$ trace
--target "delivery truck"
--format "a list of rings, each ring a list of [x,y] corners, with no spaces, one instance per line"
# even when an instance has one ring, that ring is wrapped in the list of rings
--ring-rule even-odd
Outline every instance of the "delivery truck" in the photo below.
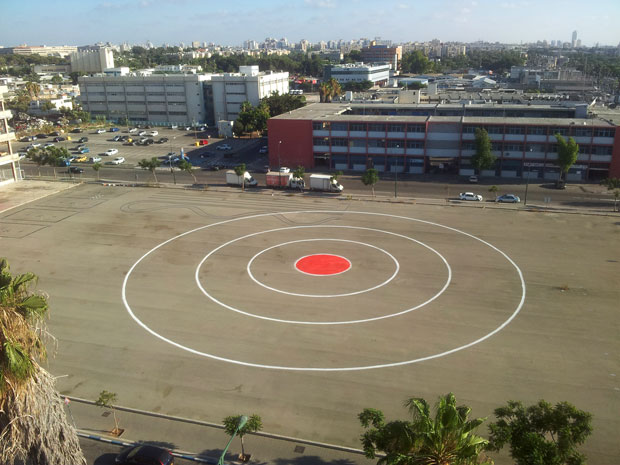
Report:
[[[266,175],[266,183],[267,187],[278,188],[304,189],[305,183],[303,179],[294,177],[292,173],[286,173],[270,171]]]
[[[310,189],[312,190],[328,192],[334,192],[339,193],[343,191],[343,186],[336,180],[332,176],[323,174],[310,174]]]
[[[241,186],[243,180],[245,187],[253,187],[257,186],[257,182],[251,175],[248,171],[245,171],[243,176],[238,176],[233,169],[226,172],[226,183],[230,185]]]

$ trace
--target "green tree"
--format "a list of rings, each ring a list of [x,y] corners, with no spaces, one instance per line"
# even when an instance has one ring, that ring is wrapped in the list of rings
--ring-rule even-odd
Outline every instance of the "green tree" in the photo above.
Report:
[[[608,190],[619,189],[620,189],[620,178],[608,178],[604,180],[599,184],[606,186]]]
[[[6,464],[25,463],[36,465],[69,463],[86,465],[86,461],[81,451],[76,431],[67,420],[62,399],[56,390],[54,378],[37,362],[47,358],[43,335],[47,334],[44,323],[48,313],[48,303],[44,294],[32,292],[31,287],[37,283],[37,276],[30,272],[13,276],[7,261],[3,257],[0,261],[0,429],[1,433],[0,450],[0,463]]]
[[[430,72],[432,69],[432,64],[422,51],[416,50],[412,52],[407,52],[403,54],[401,64],[402,71],[409,73],[417,74]]]
[[[245,179],[246,165],[243,163],[240,164],[234,167],[234,170],[235,174],[241,178],[241,185],[243,191],[245,187]]]
[[[154,157],[153,156],[150,160],[148,159],[143,159],[138,162],[138,166],[143,169],[148,169],[152,173],[155,183],[157,183],[158,182],[156,174],[156,170],[160,165],[161,167],[161,162],[158,158]]]
[[[76,72],[71,72],[69,75],[71,79],[72,85],[77,85],[78,83],[78,79],[80,76],[84,76],[86,74],[83,72],[74,71]]]
[[[113,434],[119,435],[121,432],[119,425],[118,419],[116,415],[116,411],[113,404],[117,402],[117,394],[113,392],[109,392],[105,390],[100,392],[98,399],[97,399],[94,404],[102,408],[108,408],[112,410],[115,424],[115,427],[112,431]]]
[[[39,177],[41,177],[41,166],[46,164],[47,157],[45,152],[36,148],[32,148],[27,151],[27,157],[37,165]]]
[[[40,107],[43,112],[47,112],[56,108],[49,100],[47,100],[43,102]]]
[[[373,168],[369,168],[363,174],[361,179],[362,183],[366,186],[370,186],[371,188],[373,197],[375,197],[375,193],[374,186],[378,182],[379,178],[377,170]]]
[[[491,142],[489,137],[487,131],[481,128],[476,128],[475,133],[475,153],[471,159],[471,164],[480,175],[482,170],[487,170],[491,168],[495,165],[496,159],[495,155],[492,154],[491,149]]]
[[[495,195],[498,191],[498,187],[496,185],[492,185],[488,190],[491,194]]]
[[[537,404],[527,407],[518,401],[509,401],[506,406],[498,408],[494,411],[497,421],[489,425],[490,435],[488,450],[500,451],[507,443],[510,447],[510,455],[515,460],[517,465],[580,465],[585,464],[585,456],[578,452],[577,446],[582,444],[592,432],[591,421],[592,417],[590,413],[579,410],[568,402],[559,402],[555,407],[541,399]]]
[[[101,179],[100,178],[100,170],[102,166],[102,164],[100,163],[95,163],[92,165],[92,169],[97,173],[97,180]]]
[[[334,173],[330,178],[330,180],[331,182],[338,181],[338,180],[343,174],[344,173],[340,170],[338,170],[334,172]]]
[[[568,172],[571,167],[577,160],[579,150],[579,146],[571,136],[567,142],[563,136],[556,132],[555,136],[557,141],[558,151],[557,159],[555,162],[560,168],[559,181],[562,181],[563,176]]]
[[[385,456],[378,460],[378,465],[471,465],[480,463],[482,452],[488,441],[475,434],[475,430],[484,422],[486,418],[468,419],[471,409],[466,406],[457,406],[455,396],[450,393],[439,398],[433,417],[429,404],[424,399],[412,397],[405,402],[411,416],[411,420],[397,420],[386,423],[382,411],[374,409],[364,409],[358,416],[363,427],[367,429],[361,439],[366,458],[375,459],[378,451],[384,452]]]
[[[620,198],[620,189],[616,189],[613,191],[614,201],[614,211],[618,211],[618,206],[617,208],[618,201]]]
[[[305,174],[305,170],[304,166],[299,165],[293,172],[293,177],[294,179],[298,179],[302,181],[304,181]],[[300,183],[300,190],[304,191],[303,190],[303,185],[304,184]]]
[[[280,94],[276,91],[267,97],[261,100],[268,106],[270,118],[305,106],[306,102],[305,96],[301,95]]]
[[[191,175],[195,184],[197,181],[196,177],[193,173],[194,169],[193,165],[188,160],[184,159],[182,159],[178,164],[178,168],[182,171],[184,171]]]
[[[256,414],[254,414],[248,417],[248,420],[244,426],[240,428],[237,434],[241,440],[242,456],[245,460],[246,455],[244,448],[244,441],[243,439],[246,434],[258,431],[262,429],[262,420],[260,416]],[[239,421],[242,415],[227,416],[223,421],[225,432],[232,437],[235,433],[239,424]]]
[[[63,83],[63,79],[61,75],[59,74],[55,74],[51,79],[51,83],[56,85],[60,85]]]

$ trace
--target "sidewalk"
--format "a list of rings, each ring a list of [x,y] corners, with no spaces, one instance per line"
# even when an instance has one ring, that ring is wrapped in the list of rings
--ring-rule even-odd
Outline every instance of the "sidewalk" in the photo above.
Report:
[[[216,464],[225,446],[230,438],[223,430],[223,426],[197,420],[171,416],[121,407],[115,407],[120,428],[124,430],[120,437],[111,436],[110,432],[114,427],[114,420],[111,411],[94,405],[94,402],[69,396],[70,402],[66,409],[69,419],[73,418],[80,436],[102,441],[125,445],[137,442],[149,442],[170,449],[183,458],[205,463]],[[365,458],[361,450],[342,446],[318,443],[301,439],[275,435],[264,432],[258,432],[244,436],[246,454],[251,454],[250,464],[278,465],[299,463],[305,465],[370,465],[377,462]],[[226,462],[236,462],[241,451],[239,439],[235,438],[226,456]]]

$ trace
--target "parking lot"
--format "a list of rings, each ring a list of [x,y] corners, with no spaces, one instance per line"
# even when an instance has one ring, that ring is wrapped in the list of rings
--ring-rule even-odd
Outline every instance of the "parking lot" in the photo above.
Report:
[[[583,449],[591,463],[616,463],[620,453],[617,441],[619,400],[617,319],[619,248],[600,246],[618,240],[618,218],[482,208],[462,208],[349,201],[343,198],[273,196],[257,192],[111,188],[93,184],[80,186],[0,215],[0,235],[14,272],[35,271],[40,277],[39,287],[50,295],[52,332],[58,339],[58,352],[49,365],[62,393],[93,400],[104,389],[118,394],[118,404],[218,423],[228,414],[259,413],[268,432],[357,447],[361,428],[355,416],[365,407],[381,408],[389,418],[403,418],[403,399],[419,395],[431,403],[450,390],[478,416],[492,416],[493,409],[512,399],[533,403],[542,398],[554,403],[564,399],[593,414],[594,433]],[[331,277],[312,278],[294,269],[297,258],[320,252],[341,255],[353,264],[347,272]]]
[[[194,166],[208,169],[213,166],[220,168],[232,167],[242,162],[254,167],[263,166],[266,162],[266,154],[259,153],[262,146],[266,144],[265,139],[245,139],[231,138],[224,140],[217,138],[215,130],[209,129],[202,132],[191,130],[154,127],[130,133],[128,127],[119,127],[119,132],[106,132],[99,134],[94,129],[78,133],[68,133],[60,135],[70,140],[53,142],[54,136],[36,140],[42,146],[47,143],[52,143],[56,146],[66,148],[72,156],[83,157],[82,161],[74,161],[73,164],[84,164],[87,169],[92,157],[101,157],[100,163],[111,165],[112,159],[122,156],[125,160],[122,165],[128,167],[136,166],[140,160],[156,157],[165,165],[168,161],[168,154],[179,157],[182,150]],[[150,145],[131,145],[126,141],[114,141],[114,137],[129,137],[135,142],[145,138],[151,138],[155,142]],[[14,142],[14,152],[25,152],[27,146],[34,142]],[[77,147],[82,145],[88,148],[88,153],[79,154]],[[199,140],[208,140],[208,145],[195,145]],[[111,149],[119,150],[113,156],[105,153]],[[230,149],[219,150],[218,146],[230,146]],[[88,138],[88,142],[78,142],[83,138]],[[157,132],[156,136],[147,135],[153,131]],[[146,132],[145,136],[139,136],[139,132]],[[168,140],[162,143],[157,143],[163,138]]]

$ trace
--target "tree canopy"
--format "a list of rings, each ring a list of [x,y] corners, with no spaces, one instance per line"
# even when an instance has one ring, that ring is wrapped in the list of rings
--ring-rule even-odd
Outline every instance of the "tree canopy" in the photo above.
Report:
[[[363,173],[361,180],[364,185],[371,187],[373,197],[375,196],[374,185],[378,182],[379,178],[377,170],[373,168],[369,168]]]
[[[270,117],[272,117],[306,106],[306,100],[305,96],[301,95],[280,94],[276,91],[269,96],[262,99],[261,102],[267,105]]]
[[[483,170],[487,170],[491,168],[495,165],[496,159],[495,155],[492,154],[491,149],[491,142],[486,130],[481,128],[476,128],[475,133],[475,144],[476,150],[471,159],[471,164],[479,173]]]
[[[558,156],[555,162],[560,168],[559,178],[561,181],[563,174],[567,173],[572,165],[577,161],[579,150],[579,146],[571,136],[567,141],[559,134],[555,134],[558,150]]]

